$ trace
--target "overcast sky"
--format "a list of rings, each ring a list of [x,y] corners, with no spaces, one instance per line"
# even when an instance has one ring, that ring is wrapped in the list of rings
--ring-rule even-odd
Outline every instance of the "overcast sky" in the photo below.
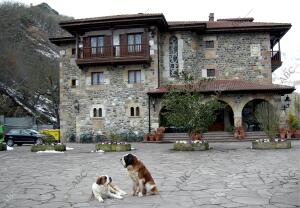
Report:
[[[273,77],[275,82],[278,83],[285,78],[283,74],[283,69],[290,69],[291,72],[295,71],[292,75],[288,77],[289,84],[293,84],[293,81],[299,80],[299,92],[300,90],[300,66],[296,67],[300,62],[300,15],[299,8],[295,0],[276,1],[274,0],[250,0],[246,1],[230,0],[211,0],[207,1],[195,0],[183,0],[181,1],[175,0],[102,0],[27,0],[18,0],[28,5],[31,3],[34,5],[45,2],[61,14],[77,18],[81,18],[103,16],[119,14],[142,13],[163,13],[168,21],[175,20],[208,20],[208,16],[210,12],[215,13],[215,18],[248,17],[254,17],[255,21],[268,22],[290,23],[293,25],[290,31],[284,37],[281,42],[281,47],[283,55],[283,66],[274,73]],[[288,85],[288,82],[283,83]]]

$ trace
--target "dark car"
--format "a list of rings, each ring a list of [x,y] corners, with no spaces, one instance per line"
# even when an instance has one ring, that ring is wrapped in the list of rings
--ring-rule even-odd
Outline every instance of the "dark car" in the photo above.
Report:
[[[37,131],[30,129],[11,129],[5,136],[4,140],[8,146],[12,147],[15,143],[16,144],[20,146],[23,144],[42,144],[43,142],[43,138],[47,137],[47,135],[42,134]]]

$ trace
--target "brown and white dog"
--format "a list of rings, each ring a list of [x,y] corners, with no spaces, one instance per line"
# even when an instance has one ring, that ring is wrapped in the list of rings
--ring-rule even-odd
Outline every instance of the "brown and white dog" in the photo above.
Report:
[[[150,173],[146,167],[144,165],[135,155],[131,154],[128,154],[123,156],[123,158],[121,158],[121,162],[124,167],[127,168],[129,176],[132,179],[133,183],[133,196],[138,195],[140,198],[148,193],[151,194],[157,194],[159,193],[157,189],[156,185]]]
[[[113,184],[112,183],[112,178],[106,175],[104,175],[98,177],[95,183],[93,183],[92,188],[92,194],[91,199],[95,197],[99,202],[104,202],[104,200],[102,199],[109,198],[123,199],[122,195],[126,195],[126,193],[117,186]]]

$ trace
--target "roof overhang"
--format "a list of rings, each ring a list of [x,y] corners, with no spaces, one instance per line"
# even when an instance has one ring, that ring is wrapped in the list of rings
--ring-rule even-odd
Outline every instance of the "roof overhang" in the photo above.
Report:
[[[49,38],[50,42],[54,44],[59,46],[69,44],[75,44],[76,40],[75,37],[60,37],[58,38]]]
[[[94,18],[80,19],[61,22],[60,26],[72,34],[81,33],[88,31],[95,30],[103,30],[115,28],[127,28],[138,27],[148,25],[148,26],[155,25],[159,27],[157,28],[163,29],[167,28],[167,22],[163,14],[157,14],[147,15],[139,14],[137,15],[120,15],[114,16],[110,18],[107,17],[103,18]]]

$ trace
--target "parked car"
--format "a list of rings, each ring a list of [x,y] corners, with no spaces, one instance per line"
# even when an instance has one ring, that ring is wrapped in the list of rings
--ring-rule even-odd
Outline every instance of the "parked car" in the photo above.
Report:
[[[4,140],[8,146],[12,147],[15,143],[16,144],[20,146],[23,144],[42,144],[43,142],[43,138],[49,137],[48,135],[42,134],[37,131],[30,129],[11,129],[5,136]]]

